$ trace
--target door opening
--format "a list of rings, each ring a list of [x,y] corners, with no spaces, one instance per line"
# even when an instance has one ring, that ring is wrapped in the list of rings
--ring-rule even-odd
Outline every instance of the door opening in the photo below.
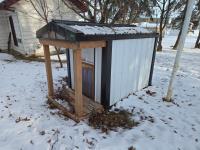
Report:
[[[16,33],[13,20],[12,15],[11,17],[10,15],[9,20],[10,25],[13,38],[14,44],[16,46],[18,46],[18,41],[16,35]]]

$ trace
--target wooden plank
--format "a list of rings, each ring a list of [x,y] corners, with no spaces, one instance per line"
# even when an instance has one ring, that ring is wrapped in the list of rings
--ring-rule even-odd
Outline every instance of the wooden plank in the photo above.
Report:
[[[93,111],[95,111],[100,112],[104,110],[103,106],[102,105],[98,103],[83,95],[83,99],[84,115],[87,115]],[[69,88],[67,88],[65,92],[64,90],[62,97],[63,96],[64,99],[68,99],[67,100],[72,106],[74,106],[75,96],[75,92]]]
[[[83,115],[83,107],[82,90],[82,63],[81,54],[82,50],[81,49],[77,49],[73,51],[74,55],[74,74],[75,90],[75,112],[78,117],[82,117]]]
[[[106,41],[83,41],[85,42],[80,42],[80,47],[81,49],[88,48],[97,48],[106,47]]]
[[[80,118],[77,118],[74,114],[70,113],[67,109],[57,102],[50,97],[48,97],[48,101],[57,108],[62,111],[63,114],[73,120],[77,122],[81,121],[78,119]]]
[[[79,43],[77,42],[72,42],[61,40],[46,39],[40,39],[39,42],[44,45],[49,45],[58,47],[63,48],[68,48],[75,49],[79,48]]]
[[[43,45],[44,51],[45,62],[46,70],[47,77],[48,87],[48,96],[52,96],[54,95],[53,84],[52,70],[51,66],[50,53],[49,46],[47,45]]]
[[[91,48],[106,47],[106,41],[89,41],[77,42],[73,42],[61,40],[47,39],[40,39],[39,42],[44,45],[49,45],[59,47],[65,48],[78,49]]]

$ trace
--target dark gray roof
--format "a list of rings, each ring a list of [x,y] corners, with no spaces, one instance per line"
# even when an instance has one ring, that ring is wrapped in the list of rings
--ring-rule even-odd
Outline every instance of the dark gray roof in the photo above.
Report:
[[[143,38],[153,37],[157,36],[157,34],[153,32],[143,28],[132,25],[117,24],[113,25],[103,24],[91,23],[87,22],[69,21],[57,20],[53,20],[53,21],[49,23],[45,26],[39,30],[37,32],[37,37],[40,38],[49,38],[50,32],[51,32],[51,36],[50,38],[54,38],[62,40],[75,41],[98,40],[107,40],[122,39]],[[54,34],[52,37],[52,33]]]

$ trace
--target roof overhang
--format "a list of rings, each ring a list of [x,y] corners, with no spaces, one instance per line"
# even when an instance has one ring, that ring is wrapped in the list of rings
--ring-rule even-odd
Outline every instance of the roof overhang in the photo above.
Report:
[[[95,41],[104,40],[108,41],[108,40],[129,39],[150,38],[154,38],[158,36],[158,34],[154,32],[140,32],[137,27],[133,25],[129,25],[115,24],[116,25],[101,24],[85,22],[72,21],[54,20],[53,21],[49,23],[43,27],[39,30],[38,30],[36,34],[38,39],[47,39],[58,40],[79,42],[82,41]],[[92,28],[96,28],[108,31],[110,32],[98,32],[90,34],[91,33],[88,34],[84,32],[83,33],[84,29],[76,28],[77,26],[81,27]],[[124,31],[125,29],[129,29],[124,32],[117,32],[120,31]],[[132,32],[127,32],[130,28]],[[147,28],[143,30],[147,31]],[[113,33],[111,30],[115,30]],[[119,29],[117,30],[114,29]]]
[[[4,0],[4,1],[0,3],[0,10],[10,10],[10,8],[11,6],[21,0]]]

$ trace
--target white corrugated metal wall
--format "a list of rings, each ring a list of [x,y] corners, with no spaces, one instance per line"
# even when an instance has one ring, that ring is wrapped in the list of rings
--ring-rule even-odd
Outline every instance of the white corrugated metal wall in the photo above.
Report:
[[[141,90],[143,88],[148,86],[150,71],[154,46],[155,38],[146,38],[144,39],[135,39],[121,40],[117,40],[113,41],[112,52],[112,58],[111,77],[110,98],[110,105],[114,104],[118,101],[127,96],[131,93],[135,91]]]
[[[101,69],[102,63],[102,48],[96,48],[95,51],[95,101],[101,103],[101,73],[102,67]]]

